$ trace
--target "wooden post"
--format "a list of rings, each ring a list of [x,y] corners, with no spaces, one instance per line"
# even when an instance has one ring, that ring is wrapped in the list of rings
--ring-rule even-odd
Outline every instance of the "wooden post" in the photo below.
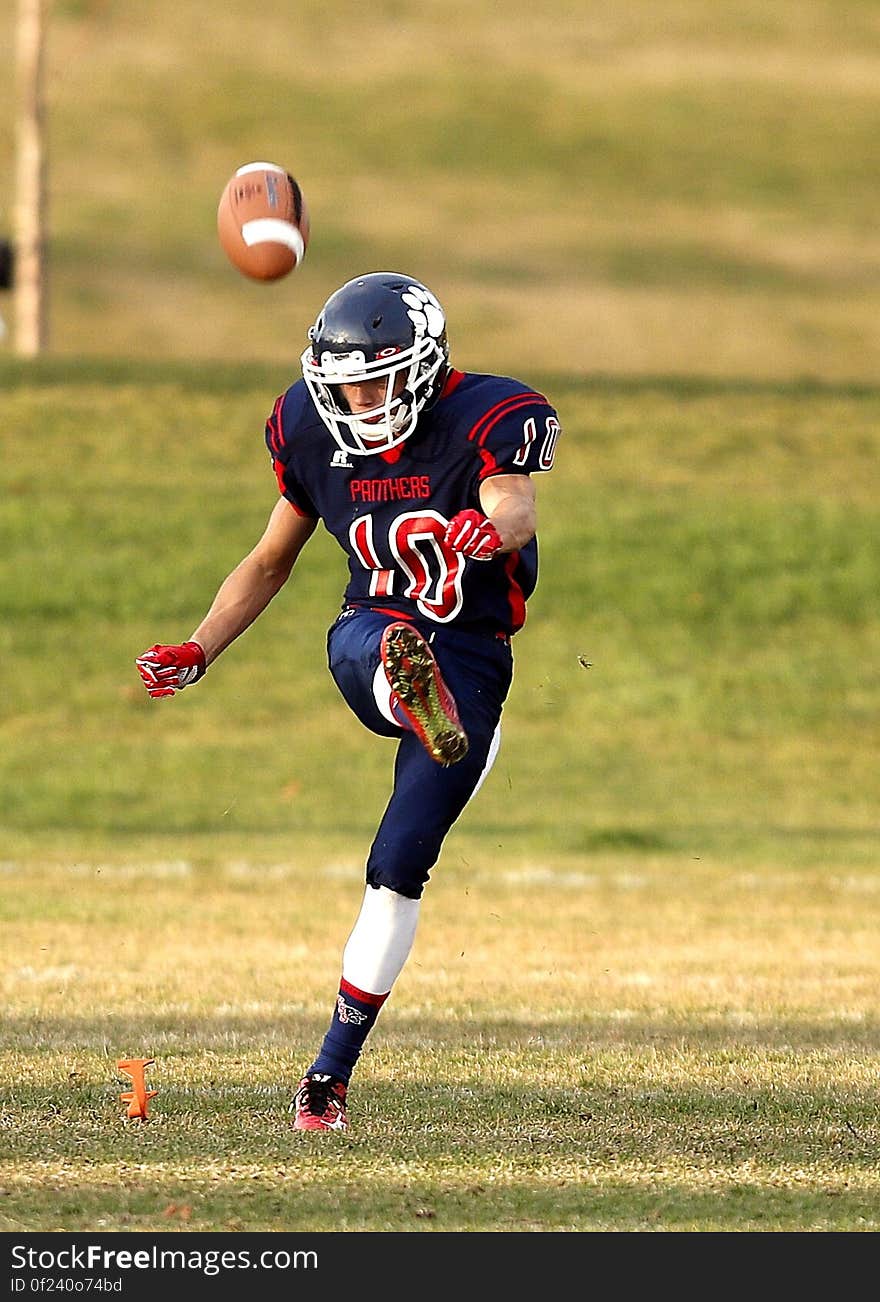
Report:
[[[14,252],[15,352],[23,356],[36,356],[47,344],[46,319],[45,248],[44,117],[42,81],[44,0],[19,0],[17,39],[18,95]]]

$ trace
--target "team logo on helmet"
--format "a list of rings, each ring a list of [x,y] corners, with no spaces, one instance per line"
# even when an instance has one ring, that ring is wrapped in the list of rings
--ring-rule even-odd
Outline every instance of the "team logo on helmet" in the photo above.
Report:
[[[401,296],[402,301],[407,307],[409,317],[418,333],[438,339],[442,336],[446,327],[445,315],[437,298],[423,286],[411,285]]]

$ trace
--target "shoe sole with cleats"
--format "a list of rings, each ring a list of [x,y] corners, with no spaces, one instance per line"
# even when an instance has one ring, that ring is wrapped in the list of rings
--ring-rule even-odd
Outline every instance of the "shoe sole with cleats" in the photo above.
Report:
[[[384,631],[381,646],[381,656],[388,681],[401,711],[432,759],[444,767],[462,760],[468,751],[468,739],[460,721],[455,700],[444,681],[432,651],[420,634],[409,624],[400,622],[389,625]]]

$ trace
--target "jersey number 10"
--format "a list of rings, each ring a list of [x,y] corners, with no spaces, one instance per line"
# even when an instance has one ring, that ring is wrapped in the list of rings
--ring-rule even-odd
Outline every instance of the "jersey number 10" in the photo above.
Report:
[[[462,605],[462,581],[466,559],[445,544],[444,535],[448,520],[437,511],[427,510],[401,513],[390,523],[387,542],[389,555],[394,558],[393,567],[383,566],[378,554],[373,534],[373,517],[365,516],[353,522],[349,531],[351,547],[363,566],[371,572],[369,591],[371,596],[386,597],[397,595],[413,600],[421,613],[434,621],[445,623],[455,618]],[[396,584],[402,584],[402,591],[397,591]]]

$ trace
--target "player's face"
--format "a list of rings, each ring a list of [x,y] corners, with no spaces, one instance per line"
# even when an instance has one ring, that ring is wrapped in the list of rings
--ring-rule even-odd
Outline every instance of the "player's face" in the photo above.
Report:
[[[340,384],[339,388],[352,413],[365,412],[380,406],[385,402],[387,381],[385,377],[348,384]],[[405,377],[402,372],[396,376],[393,397],[398,397],[404,387]]]

